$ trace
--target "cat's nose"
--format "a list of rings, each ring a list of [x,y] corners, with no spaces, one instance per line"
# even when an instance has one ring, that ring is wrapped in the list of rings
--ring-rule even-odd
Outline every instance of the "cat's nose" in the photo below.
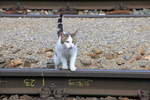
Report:
[[[71,47],[68,48],[71,49],[72,49],[72,45]]]

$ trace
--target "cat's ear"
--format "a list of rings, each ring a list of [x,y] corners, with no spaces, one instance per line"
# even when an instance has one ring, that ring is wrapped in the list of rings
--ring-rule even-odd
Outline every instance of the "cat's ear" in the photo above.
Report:
[[[74,37],[78,32],[78,30],[74,31],[76,32],[71,33],[71,36]]]

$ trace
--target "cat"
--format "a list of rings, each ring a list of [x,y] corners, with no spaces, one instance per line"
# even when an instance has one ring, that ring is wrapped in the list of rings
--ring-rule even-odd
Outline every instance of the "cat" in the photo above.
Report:
[[[59,29],[57,33],[58,37],[58,38],[55,48],[55,53],[54,58],[55,68],[58,68],[67,70],[76,71],[77,67],[76,69],[75,65],[77,55],[77,51],[78,51],[76,42],[74,38],[77,32],[77,31],[73,33],[65,32],[63,31],[62,16],[61,14],[58,20],[58,29]],[[59,67],[62,66],[61,68]]]

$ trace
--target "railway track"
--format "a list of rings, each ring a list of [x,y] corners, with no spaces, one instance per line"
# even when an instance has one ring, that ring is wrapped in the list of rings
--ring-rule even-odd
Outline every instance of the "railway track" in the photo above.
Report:
[[[97,97],[102,96],[124,96],[136,98],[140,100],[150,100],[150,71],[140,71],[118,70],[84,70],[80,69],[75,72],[66,71],[64,70],[44,69],[29,69],[23,68],[25,69],[0,69],[0,94],[19,94],[40,95],[41,98],[47,98],[51,97],[55,100],[58,99],[62,100],[67,97],[74,96],[72,97],[80,96],[93,97],[93,96]],[[24,0],[20,1],[14,0],[7,0],[5,1],[0,1],[0,8],[3,9],[12,8],[14,10],[25,11],[28,9],[51,9],[49,10],[56,9],[72,9],[76,11],[80,10],[93,9],[111,10],[122,9],[129,9],[127,10],[133,9],[150,8],[150,0],[112,0],[86,1],[72,1],[66,0],[68,1],[63,1],[57,0],[59,1],[46,0],[40,1],[36,0],[28,1]],[[124,14],[120,15],[67,15],[67,14],[63,17],[70,18],[103,18],[108,17],[106,18],[133,17],[150,17],[150,15],[128,15]],[[31,18],[29,17],[36,18],[55,18],[59,15],[30,15],[22,13],[23,14],[0,14],[0,17],[23,17]]]
[[[46,95],[48,97],[57,97],[64,98],[68,96],[119,96],[123,96],[134,97],[138,98],[141,94],[143,98],[144,93],[149,93],[150,88],[149,83],[150,85],[150,71],[139,71],[119,70],[93,70],[81,69],[74,72],[60,70],[50,69],[0,69],[0,94],[30,94],[41,95],[41,97]],[[140,99],[143,100],[150,100],[148,99]],[[147,95],[149,96],[149,94],[146,94]]]

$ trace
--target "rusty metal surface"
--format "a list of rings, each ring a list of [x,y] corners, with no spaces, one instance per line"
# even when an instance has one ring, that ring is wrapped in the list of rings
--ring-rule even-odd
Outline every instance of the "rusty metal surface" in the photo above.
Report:
[[[19,6],[30,9],[57,9],[69,7],[71,8],[82,9],[90,9],[88,8],[93,9],[123,9],[140,8],[150,8],[150,1],[148,0],[91,0],[93,1],[87,0],[54,0],[56,1],[52,0],[40,0],[42,1],[36,0],[19,0],[21,1],[15,0],[1,0],[0,3],[0,8],[10,8]]]
[[[63,90],[63,94],[78,96],[76,95],[94,96],[98,96],[102,95],[103,96],[107,95],[112,96],[139,96],[138,91],[141,90],[150,90],[149,83],[150,85],[150,71],[138,71],[118,70],[79,70],[75,72],[55,70],[49,69],[0,69],[0,94],[40,94],[43,87],[44,88],[45,88],[53,93],[55,92],[58,93]],[[60,94],[54,94],[58,96]]]

